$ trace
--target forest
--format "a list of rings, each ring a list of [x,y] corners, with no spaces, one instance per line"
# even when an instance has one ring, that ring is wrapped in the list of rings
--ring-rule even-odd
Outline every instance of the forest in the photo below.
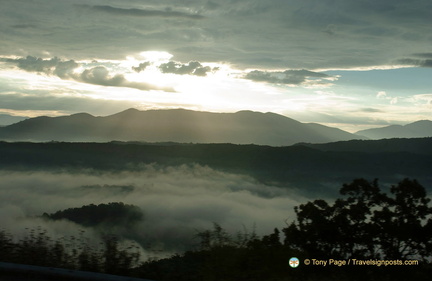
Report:
[[[271,184],[286,188],[294,186],[305,193],[323,195],[320,190],[331,191],[336,196],[339,185],[359,176],[370,178],[379,176],[380,180],[390,183],[408,177],[415,178],[428,186],[432,186],[432,177],[429,169],[432,165],[432,138],[416,138],[411,139],[395,139],[368,141],[346,141],[317,145],[303,143],[291,146],[281,147],[254,145],[217,144],[147,143],[132,142],[86,143],[49,142],[45,143],[15,142],[0,142],[0,170],[53,170],[70,169],[74,170],[91,169],[109,171],[132,171],[141,169],[144,164],[155,164],[161,166],[175,166],[196,164],[231,173],[248,175],[265,184]]]

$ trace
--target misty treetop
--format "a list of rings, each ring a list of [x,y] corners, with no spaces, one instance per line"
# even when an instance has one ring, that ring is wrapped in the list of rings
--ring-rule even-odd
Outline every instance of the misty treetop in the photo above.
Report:
[[[71,208],[50,214],[44,213],[42,217],[55,220],[65,219],[87,227],[93,226],[97,226],[102,224],[115,226],[116,225],[121,225],[130,226],[144,218],[144,213],[139,207],[132,205],[125,204],[121,202],[113,202],[106,204],[101,204],[97,205],[93,204],[87,205],[77,208]]]

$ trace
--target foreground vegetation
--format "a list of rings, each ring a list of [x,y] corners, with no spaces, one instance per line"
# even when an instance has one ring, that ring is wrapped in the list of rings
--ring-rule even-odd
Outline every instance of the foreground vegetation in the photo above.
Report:
[[[48,235],[46,231],[40,228],[29,229],[27,235],[19,241],[14,241],[13,237],[5,231],[0,231],[0,261],[32,265],[63,268],[86,271],[99,272],[118,275],[129,275],[132,268],[138,266],[140,257],[137,245],[130,245],[123,250],[119,245],[119,239],[114,236],[107,236],[103,237],[100,247],[96,248],[90,245],[83,235],[76,237],[73,236],[54,240]]]
[[[316,200],[296,207],[297,220],[290,223],[283,230],[274,229],[273,233],[260,237],[246,230],[235,235],[229,235],[219,224],[214,224],[213,229],[197,233],[199,244],[198,248],[165,259],[140,261],[138,247],[131,245],[127,248],[121,248],[117,237],[105,236],[99,249],[92,248],[83,237],[72,237],[61,240],[52,240],[43,229],[30,229],[27,236],[18,241],[5,231],[0,231],[0,261],[47,266],[51,266],[139,277],[157,280],[319,280],[400,280],[410,278],[426,281],[432,272],[432,208],[424,187],[414,180],[406,179],[391,187],[388,193],[381,191],[377,179],[371,182],[364,179],[357,179],[349,184],[344,184],[340,191],[341,197],[331,204],[323,200]],[[362,260],[418,260],[419,264],[407,266],[332,266],[304,265],[304,259],[339,260],[357,259]],[[288,261],[292,257],[300,258],[299,268],[291,268]]]

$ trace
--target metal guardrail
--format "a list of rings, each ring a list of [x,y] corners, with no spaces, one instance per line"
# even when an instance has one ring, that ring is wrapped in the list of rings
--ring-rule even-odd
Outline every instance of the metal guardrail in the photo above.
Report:
[[[35,281],[54,280],[65,280],[70,281],[74,280],[79,281],[152,281],[152,280],[129,277],[98,273],[65,269],[49,267],[45,267],[10,263],[0,262],[0,281],[7,280],[12,280],[16,281],[23,280]]]

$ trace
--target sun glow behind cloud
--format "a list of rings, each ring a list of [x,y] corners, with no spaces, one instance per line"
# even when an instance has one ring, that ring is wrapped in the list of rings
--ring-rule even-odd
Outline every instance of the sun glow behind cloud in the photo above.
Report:
[[[144,58],[146,60],[153,62],[160,62],[169,61],[173,56],[173,55],[167,52],[163,51],[144,51],[140,53],[140,56]]]

